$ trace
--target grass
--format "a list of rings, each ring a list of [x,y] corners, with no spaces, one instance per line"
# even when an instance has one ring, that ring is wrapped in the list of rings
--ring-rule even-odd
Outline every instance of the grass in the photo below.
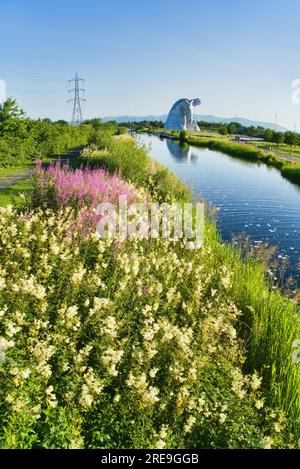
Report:
[[[268,398],[268,403],[272,406],[281,408],[287,413],[291,426],[298,436],[300,436],[300,365],[292,362],[293,341],[300,338],[300,321],[299,308],[290,300],[284,297],[277,291],[273,291],[272,286],[265,279],[265,266],[255,261],[245,258],[240,251],[229,245],[222,245],[214,233],[207,240],[212,247],[216,263],[220,265],[229,264],[234,274],[232,280],[232,296],[242,313],[240,319],[239,332],[247,346],[247,360],[245,364],[247,371],[257,370],[264,375],[264,388]]]
[[[6,189],[0,189],[0,206],[6,206],[10,204],[14,204],[15,206],[19,206],[22,200],[22,195],[27,195],[31,193],[32,185],[32,178],[28,178]]]

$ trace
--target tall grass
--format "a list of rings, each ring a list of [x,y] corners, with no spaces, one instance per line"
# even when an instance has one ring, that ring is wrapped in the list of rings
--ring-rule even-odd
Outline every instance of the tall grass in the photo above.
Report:
[[[214,227],[210,227],[206,232],[206,242],[212,247],[214,254],[214,262],[219,265],[226,264],[230,265],[233,273],[231,296],[242,312],[239,322],[239,331],[246,345],[247,351],[246,371],[258,370],[263,376],[263,387],[268,397],[269,405],[280,408],[287,413],[291,429],[300,437],[300,364],[293,363],[292,357],[293,349],[292,344],[295,339],[300,339],[300,322],[299,307],[290,300],[282,296],[279,291],[274,291],[272,285],[268,283],[265,277],[265,266],[255,261],[245,258],[240,250],[235,249],[230,245],[224,245],[220,241]]]

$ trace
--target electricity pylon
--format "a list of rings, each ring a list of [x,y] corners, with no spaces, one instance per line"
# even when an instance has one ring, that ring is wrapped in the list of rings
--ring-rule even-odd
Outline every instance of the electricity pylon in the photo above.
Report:
[[[74,102],[73,109],[71,125],[77,125],[81,124],[83,120],[81,106],[81,101],[86,101],[86,99],[82,98],[81,99],[80,93],[85,91],[85,89],[80,87],[80,82],[84,83],[84,79],[82,79],[78,77],[78,73],[76,73],[75,78],[67,81],[70,83],[74,82],[75,84],[74,88],[68,90],[69,93],[74,92],[74,98],[73,98],[67,101],[70,102]]]

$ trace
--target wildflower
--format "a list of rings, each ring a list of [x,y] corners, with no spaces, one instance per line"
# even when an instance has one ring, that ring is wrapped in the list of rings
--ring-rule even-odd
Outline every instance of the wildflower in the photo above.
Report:
[[[7,305],[6,307],[5,305],[0,311],[0,318],[4,316],[8,309]]]
[[[98,310],[102,308],[103,307],[107,307],[111,302],[110,300],[106,298],[102,298],[94,297],[94,310]]]
[[[30,375],[31,374],[31,370],[29,369],[25,369],[21,371],[20,374],[23,379],[27,379]]]
[[[159,400],[158,396],[159,392],[159,389],[156,387],[150,386],[148,390],[145,392],[144,397],[145,402],[149,405],[154,405],[156,401],[157,403]]]
[[[159,433],[159,436],[163,439],[165,439],[167,437],[167,433],[168,427],[167,425],[162,425],[161,429]]]
[[[260,388],[262,380],[262,378],[258,376],[259,375],[255,372],[252,376],[250,383],[251,388],[254,390],[256,390]]]
[[[154,368],[150,370],[149,374],[151,378],[155,378],[156,375],[158,371],[158,368]]]
[[[201,409],[203,408],[205,404],[205,400],[203,398],[199,398],[198,400],[198,404]]]
[[[124,351],[120,350],[115,350],[111,348],[109,348],[103,353],[102,358],[102,360],[103,364],[107,366],[108,372],[111,376],[117,376],[118,372],[116,368],[116,366],[120,361],[124,353]]]
[[[272,449],[273,441],[271,437],[264,437],[262,442],[263,448],[264,449]]]
[[[194,416],[190,416],[187,421],[185,425],[184,426],[184,433],[190,433],[192,429],[192,428],[196,422],[196,418]]]
[[[89,389],[87,385],[85,384],[83,384],[82,388],[82,392],[80,402],[84,407],[91,407],[91,406],[93,402],[93,398],[89,391]]]
[[[219,423],[222,424],[224,423],[227,417],[226,414],[222,413],[220,413],[219,418]]]
[[[283,430],[282,429],[281,425],[277,422],[274,424],[274,428],[275,432],[279,433]]]
[[[3,290],[5,287],[6,286],[6,282],[4,278],[2,277],[0,277],[0,290]]]
[[[5,351],[5,350],[14,346],[14,341],[12,340],[7,340],[6,338],[2,337],[0,337],[0,349]]]
[[[46,390],[47,402],[51,408],[52,406],[53,408],[57,406],[57,403],[56,396],[53,392],[53,387],[51,384]]]
[[[257,400],[255,404],[255,406],[259,411],[262,407],[263,409],[264,404],[264,400],[262,398],[261,400]]]
[[[78,270],[74,272],[71,278],[72,283],[77,284],[79,284],[82,280],[86,272],[86,269],[81,266],[80,266]]]
[[[68,308],[65,314],[66,318],[66,323],[67,327],[76,331],[79,329],[81,323],[79,318],[78,315],[78,307],[76,306],[72,306]]]
[[[221,282],[222,286],[226,289],[229,289],[231,286],[231,281],[232,273],[228,270],[226,266],[224,266],[222,270],[223,277],[221,278]]]
[[[58,244],[56,243],[51,243],[50,246],[50,252],[56,256],[59,254],[60,250],[60,248]]]
[[[11,321],[9,321],[6,327],[6,334],[10,337],[12,337],[21,330],[21,327],[17,326]]]
[[[155,447],[157,449],[164,449],[164,448],[166,444],[164,441],[165,440],[160,439],[156,442]]]
[[[112,339],[116,338],[118,328],[116,318],[113,316],[108,316],[103,322],[103,324],[102,333],[112,338]]]

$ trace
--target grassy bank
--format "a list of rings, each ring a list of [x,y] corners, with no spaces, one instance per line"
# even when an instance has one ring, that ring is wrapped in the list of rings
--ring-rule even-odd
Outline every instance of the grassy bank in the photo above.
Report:
[[[245,368],[249,371],[258,370],[263,376],[263,386],[268,403],[285,411],[288,416],[290,426],[300,438],[300,366],[292,362],[293,344],[294,340],[300,338],[299,308],[292,302],[273,290],[272,285],[265,280],[265,266],[249,259],[245,259],[240,251],[222,243],[213,224],[206,222],[206,245],[211,254],[209,262],[213,264],[216,270],[226,264],[232,273],[231,286],[227,294],[235,303],[241,312],[238,329],[247,347]],[[218,140],[206,140],[187,137],[185,142],[202,146],[209,146],[214,149],[225,152],[233,156],[246,158],[252,161],[258,161],[281,166],[283,163],[251,147],[231,143],[222,138]],[[128,161],[118,157],[118,150],[112,147],[109,151],[97,156],[97,151],[91,159],[87,156],[83,158],[87,161],[93,160],[94,164],[106,165],[110,169],[119,171],[126,176],[128,172]],[[149,171],[149,162],[144,154],[144,165],[139,159],[139,171],[143,165],[145,172]],[[180,194],[169,191],[173,198],[180,198]],[[145,177],[135,182],[145,184]],[[134,170],[130,177],[134,179]],[[110,161],[114,162],[112,167]],[[129,153],[133,151],[132,147]],[[175,138],[176,134],[172,133]]]
[[[161,134],[171,138],[193,146],[203,147],[222,152],[236,158],[245,159],[252,162],[263,163],[278,169],[285,178],[294,183],[300,184],[300,164],[288,162],[281,158],[277,157],[275,153],[267,153],[260,148],[254,145],[237,143],[233,142],[225,137],[212,138],[199,136],[189,133],[185,133],[180,136],[180,132],[153,129],[152,133],[160,135]]]

